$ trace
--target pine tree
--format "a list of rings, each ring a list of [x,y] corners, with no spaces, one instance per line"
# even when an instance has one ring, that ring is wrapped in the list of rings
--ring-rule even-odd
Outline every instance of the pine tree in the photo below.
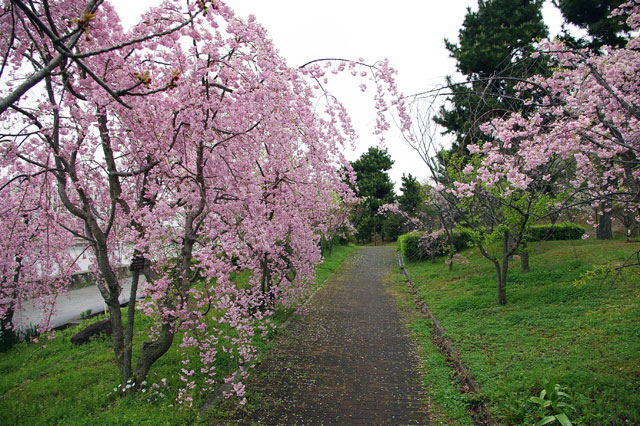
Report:
[[[587,30],[590,40],[580,39],[576,40],[565,32],[564,37],[565,40],[572,43],[576,46],[586,46],[598,50],[604,45],[608,45],[614,47],[623,47],[629,38],[623,33],[630,31],[630,29],[621,16],[609,17],[612,11],[623,3],[623,0],[560,0],[554,3],[560,9],[565,20],[570,23]]]
[[[548,36],[547,29],[542,19],[542,0],[479,0],[477,12],[469,9],[459,33],[458,45],[445,39],[445,45],[457,62],[457,70],[466,76],[466,82],[455,85],[451,77],[447,77],[447,82],[453,93],[448,99],[452,109],[443,106],[435,121],[445,128],[445,132],[457,137],[451,149],[464,153],[464,146],[484,136],[478,130],[479,124],[509,111],[517,111],[523,107],[522,102],[514,96],[514,86],[518,80],[544,72],[544,61],[531,58],[534,40]]]
[[[361,209],[361,215],[356,226],[358,239],[369,241],[372,234],[380,232],[385,221],[384,217],[377,215],[378,209],[384,204],[391,203],[395,200],[394,186],[387,172],[393,166],[393,161],[387,151],[374,147],[370,147],[367,152],[363,153],[359,159],[351,163],[356,175],[356,182],[358,187],[356,193],[362,200]],[[386,234],[394,234],[388,228]],[[393,239],[395,235],[387,235]]]

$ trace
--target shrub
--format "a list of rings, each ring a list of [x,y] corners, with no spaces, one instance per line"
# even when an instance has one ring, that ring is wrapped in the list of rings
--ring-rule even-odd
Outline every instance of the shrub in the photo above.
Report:
[[[437,236],[437,241],[431,241],[427,236],[437,234],[417,231],[401,235],[398,239],[399,246],[404,258],[410,261],[420,261],[430,259],[431,255],[430,249],[436,249],[436,256],[441,256],[447,254],[446,234],[443,232]],[[472,245],[472,238],[470,233],[463,229],[453,231],[452,236],[452,244],[456,253],[464,250],[468,248]]]
[[[423,234],[420,232],[413,232],[404,234],[398,237],[398,241],[400,248],[402,254],[405,259],[412,261],[418,261],[427,259],[428,257],[425,251],[420,246],[420,238]]]
[[[581,239],[586,232],[585,228],[574,223],[565,222],[560,224],[538,225],[532,226],[527,233],[526,237],[528,241],[564,240],[574,240]]]
[[[464,250],[468,248],[473,246],[473,240],[471,235],[469,231],[465,229],[456,229],[452,234],[452,242],[456,253]]]

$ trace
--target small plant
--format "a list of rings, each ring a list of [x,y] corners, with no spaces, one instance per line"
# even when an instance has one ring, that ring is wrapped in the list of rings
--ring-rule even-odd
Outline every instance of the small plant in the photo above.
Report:
[[[149,403],[154,404],[158,403],[166,398],[165,394],[168,390],[167,379],[163,378],[160,383],[153,383],[147,387],[146,382],[142,381],[140,392],[145,395],[145,400]]]
[[[151,383],[149,386],[146,381],[142,381],[139,386],[131,379],[127,382],[125,386],[121,384],[113,388],[114,395],[120,395],[136,391],[141,395],[143,395],[143,399],[147,402],[153,404],[159,403],[162,400],[164,400],[169,389],[168,383],[166,378],[162,378],[160,383]]]
[[[18,335],[20,341],[36,343],[38,342],[38,338],[40,335],[37,325],[29,324],[29,326],[20,331]]]
[[[92,310],[90,309],[88,309],[80,313],[80,318],[84,320],[90,317],[92,313]]]
[[[564,410],[568,408],[573,409],[575,408],[571,405],[561,400],[570,400],[571,398],[568,394],[562,391],[562,386],[558,384],[553,384],[545,378],[543,380],[543,388],[538,397],[534,396],[530,398],[530,401],[542,407],[547,410],[551,409],[553,414],[546,416],[536,423],[535,426],[540,426],[550,424],[556,421],[563,426],[570,426],[572,425]]]

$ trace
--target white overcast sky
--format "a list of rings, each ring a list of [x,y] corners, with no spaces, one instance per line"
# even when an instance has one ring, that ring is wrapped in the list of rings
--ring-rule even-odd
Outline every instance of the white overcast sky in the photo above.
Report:
[[[350,59],[364,58],[369,64],[388,57],[392,67],[398,71],[397,82],[400,90],[406,94],[421,92],[444,82],[444,76],[455,74],[455,63],[444,46],[444,38],[455,42],[468,7],[477,8],[477,0],[349,0],[328,0],[318,1],[296,0],[232,0],[227,2],[241,18],[253,14],[266,29],[270,37],[291,66],[297,66],[315,58],[336,57]],[[370,146],[378,144],[377,138],[372,135],[374,116],[372,94],[361,94],[355,88],[359,83],[346,74],[334,78],[334,83],[329,83],[329,90],[341,100],[349,110],[359,135],[359,140],[355,151],[347,153],[347,158],[354,161]],[[386,145],[395,164],[389,175],[399,189],[402,174],[410,173],[422,181],[428,178],[427,170],[419,158],[396,133],[391,132],[387,137]],[[125,28],[131,27],[149,6],[159,4],[159,0],[110,0],[115,6],[122,19]],[[544,15],[552,37],[560,30],[561,14],[547,0],[545,4]],[[447,144],[447,138],[443,137],[441,142]]]

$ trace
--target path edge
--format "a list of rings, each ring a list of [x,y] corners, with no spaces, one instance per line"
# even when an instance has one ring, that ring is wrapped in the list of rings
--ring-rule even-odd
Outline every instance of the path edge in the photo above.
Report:
[[[459,388],[460,392],[476,396],[475,401],[470,406],[469,410],[474,423],[483,426],[493,426],[497,424],[489,414],[489,406],[479,398],[480,387],[472,375],[470,369],[464,365],[460,356],[446,336],[446,331],[430,308],[419,296],[419,292],[411,280],[410,275],[405,265],[402,253],[398,249],[397,254],[398,264],[402,271],[409,291],[413,298],[414,304],[418,312],[422,317],[430,320],[432,332],[432,342],[445,357],[448,363],[452,368],[454,376],[459,383]]]

